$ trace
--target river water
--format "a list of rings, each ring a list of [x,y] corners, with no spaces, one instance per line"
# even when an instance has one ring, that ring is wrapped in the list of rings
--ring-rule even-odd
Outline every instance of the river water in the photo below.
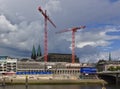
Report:
[[[102,89],[102,86],[100,85],[30,85],[27,87],[24,85],[8,85],[6,86],[2,87],[4,86],[0,86],[0,89]],[[120,84],[119,86],[113,85],[106,85],[106,87],[105,85],[106,89],[120,89]]]

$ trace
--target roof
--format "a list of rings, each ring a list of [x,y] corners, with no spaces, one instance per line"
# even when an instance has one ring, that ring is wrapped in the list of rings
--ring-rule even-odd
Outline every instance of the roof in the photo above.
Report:
[[[73,54],[69,54],[57,53],[48,53],[48,55],[71,55]]]

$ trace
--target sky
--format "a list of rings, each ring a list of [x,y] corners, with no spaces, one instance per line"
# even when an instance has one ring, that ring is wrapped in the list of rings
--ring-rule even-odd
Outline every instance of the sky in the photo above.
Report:
[[[100,59],[103,59],[108,60],[108,55],[110,51],[111,53],[113,61],[114,60],[120,60],[120,10],[119,12],[120,4],[120,0],[0,0],[0,55],[5,55],[13,57],[30,57],[33,45],[35,45],[36,51],[40,43],[42,54],[44,54],[44,18],[40,12],[39,13],[38,8],[40,5],[43,10],[47,10],[47,13],[51,20],[56,24],[57,28],[54,28],[48,21],[48,53],[72,53],[71,47],[72,35],[72,31],[59,34],[55,33],[66,29],[70,29],[74,27],[77,27],[85,25],[86,27],[85,29],[81,29],[76,32],[75,35],[75,53],[79,58],[80,62],[96,62]]]

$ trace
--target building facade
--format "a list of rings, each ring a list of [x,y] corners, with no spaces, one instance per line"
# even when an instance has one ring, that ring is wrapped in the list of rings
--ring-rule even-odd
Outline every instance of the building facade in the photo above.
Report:
[[[80,72],[80,70],[81,64],[77,63],[71,64],[73,63],[69,63],[63,62],[65,63],[61,62],[56,62],[58,63],[54,62],[50,62],[44,63],[46,62],[40,62],[32,61],[24,62],[18,61],[17,64],[17,72],[22,72],[26,73],[24,72],[29,73],[27,72],[31,73],[35,72],[33,73],[39,73],[37,72],[41,73],[45,72],[48,73],[49,72],[53,74],[79,74]]]
[[[98,71],[120,71],[120,61],[110,60],[106,61],[108,60],[100,60],[97,64]]]
[[[17,59],[12,59],[8,57],[4,57],[0,59],[0,73],[6,74],[7,73],[16,73],[17,69]]]
[[[104,70],[107,71],[120,71],[120,61],[106,61],[105,68]]]
[[[68,63],[72,63],[72,54],[60,54],[60,53],[50,53],[48,54],[48,60],[47,60],[48,62],[68,62]],[[79,58],[75,55],[75,63],[79,63]],[[38,61],[44,61],[44,57],[42,57],[42,58],[41,57],[37,59]],[[41,59],[40,59],[41,58]]]

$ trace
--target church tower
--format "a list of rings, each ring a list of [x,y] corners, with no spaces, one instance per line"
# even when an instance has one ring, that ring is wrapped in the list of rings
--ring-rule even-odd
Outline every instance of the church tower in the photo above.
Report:
[[[109,51],[109,61],[111,61],[111,53]]]
[[[37,53],[37,57],[38,57],[42,56],[41,51],[40,44],[38,47]]]
[[[36,51],[34,45],[33,45],[31,57],[31,59],[36,59]]]

